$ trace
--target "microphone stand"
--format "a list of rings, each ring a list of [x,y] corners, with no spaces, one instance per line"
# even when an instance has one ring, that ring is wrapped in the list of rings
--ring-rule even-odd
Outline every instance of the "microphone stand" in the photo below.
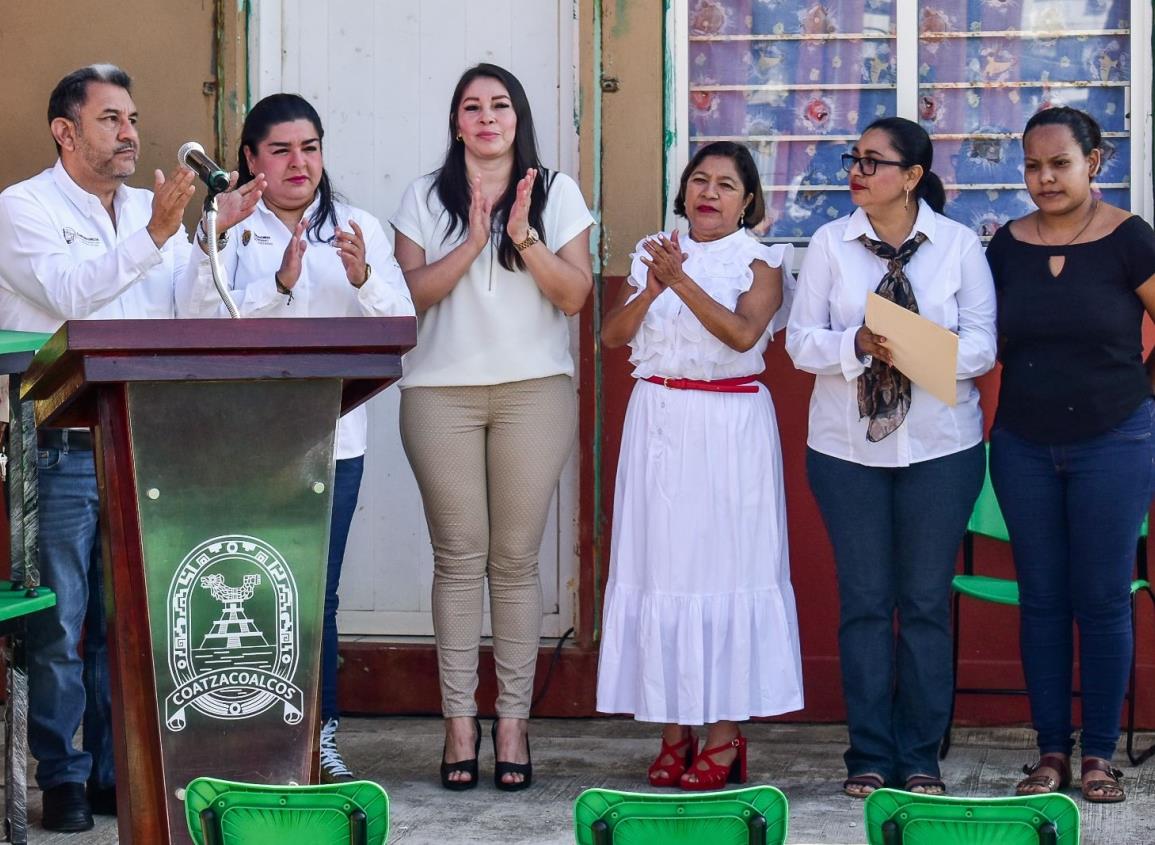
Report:
[[[210,190],[204,204],[204,212],[208,241],[207,247],[214,284],[231,318],[240,318],[239,311],[224,280],[224,274],[219,262],[217,223],[218,208],[217,201],[217,193]]]

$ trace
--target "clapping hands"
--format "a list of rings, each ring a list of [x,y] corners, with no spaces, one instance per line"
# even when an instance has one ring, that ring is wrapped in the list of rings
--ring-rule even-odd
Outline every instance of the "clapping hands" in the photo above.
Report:
[[[645,240],[642,245],[649,256],[641,259],[648,269],[647,278],[647,289],[655,294],[668,287],[675,287],[687,278],[682,267],[688,257],[680,248],[678,232],[674,231],[667,239],[664,233],[659,233],[657,237]]]
[[[218,218],[217,219],[218,231],[224,233],[248,217],[252,212],[267,186],[267,182],[263,173],[259,173],[239,188],[235,187],[238,175],[234,170],[230,175],[230,190],[217,195]]]
[[[288,290],[292,289],[299,279],[302,269],[302,259],[308,245],[304,237],[309,220],[304,214],[295,227],[289,243],[284,252],[281,265],[275,275],[275,279],[280,286]]]
[[[470,181],[471,195],[469,211],[469,224],[467,240],[479,253],[489,241],[491,236],[492,205],[482,192],[480,175],[474,175]]]
[[[537,170],[530,167],[517,183],[514,203],[511,208],[507,225],[507,233],[514,243],[521,243],[527,239],[530,225],[529,218],[533,186],[537,176]]]
[[[363,232],[355,220],[349,219],[349,224],[352,231],[346,231],[338,227],[335,234],[334,245],[338,250],[339,255],[346,272],[348,282],[355,287],[361,287],[368,279],[368,273],[366,259],[366,250]]]

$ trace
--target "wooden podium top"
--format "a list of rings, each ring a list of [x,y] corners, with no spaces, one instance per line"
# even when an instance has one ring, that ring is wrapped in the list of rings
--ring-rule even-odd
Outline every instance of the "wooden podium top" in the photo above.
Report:
[[[342,413],[360,404],[401,377],[401,356],[416,343],[416,319],[411,317],[352,318],[89,320],[67,321],[36,354],[24,375],[21,396],[36,401],[37,426],[90,426],[94,420],[93,386],[138,381],[215,381],[340,378],[343,382]]]

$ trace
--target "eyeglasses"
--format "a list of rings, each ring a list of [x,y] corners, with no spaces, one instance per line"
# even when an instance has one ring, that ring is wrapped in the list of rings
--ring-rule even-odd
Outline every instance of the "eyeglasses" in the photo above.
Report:
[[[871,176],[875,174],[878,165],[886,165],[900,167],[908,167],[904,162],[891,160],[886,160],[868,157],[861,157],[846,153],[841,156],[842,169],[849,174],[857,163],[863,176]]]

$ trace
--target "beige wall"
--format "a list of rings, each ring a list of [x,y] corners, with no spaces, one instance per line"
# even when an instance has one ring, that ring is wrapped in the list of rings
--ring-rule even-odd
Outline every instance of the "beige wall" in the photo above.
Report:
[[[148,0],[121,0],[99,3],[77,0],[6,0],[0,13],[0,146],[0,187],[25,179],[53,163],[56,156],[46,119],[47,98],[56,82],[72,69],[99,61],[121,65],[134,79],[134,99],[140,114],[141,156],[132,185],[151,188],[153,170],[160,167],[168,174],[175,166],[176,151],[185,140],[197,139],[209,150],[215,149],[215,92],[204,93],[205,82],[214,83],[214,3],[210,0],[159,3]]]
[[[581,54],[583,103],[581,121],[581,136],[583,187],[588,198],[593,196],[594,156],[601,156],[603,258],[606,275],[625,275],[629,268],[629,254],[639,239],[658,230],[663,225],[663,46],[664,2],[657,0],[581,0],[582,49]],[[617,78],[620,88],[614,93],[602,93],[594,62],[593,21],[595,2],[602,4],[602,78]],[[593,97],[602,97],[602,142],[600,152],[594,149]]]

